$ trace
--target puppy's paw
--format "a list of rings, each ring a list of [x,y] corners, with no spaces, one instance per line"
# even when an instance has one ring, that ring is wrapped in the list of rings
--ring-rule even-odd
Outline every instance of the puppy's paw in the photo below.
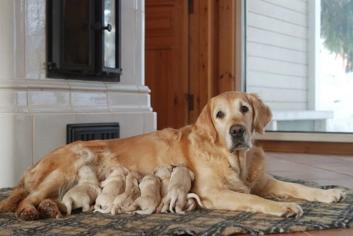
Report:
[[[281,211],[280,216],[288,218],[298,218],[302,216],[303,215],[303,211],[300,205],[299,205],[295,203],[291,203],[283,202],[284,203],[280,203],[281,209]]]
[[[320,196],[321,197],[317,200],[324,203],[334,203],[342,201],[345,198],[346,194],[345,190],[337,188],[332,189],[324,190],[324,193]]]

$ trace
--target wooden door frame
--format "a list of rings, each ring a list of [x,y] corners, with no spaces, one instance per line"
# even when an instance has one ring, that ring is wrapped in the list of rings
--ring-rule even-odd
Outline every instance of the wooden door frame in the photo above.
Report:
[[[242,18],[241,1],[225,0],[194,0],[189,2],[192,4],[189,16],[189,89],[189,93],[193,95],[193,108],[189,113],[189,122],[194,122],[204,106],[210,98],[225,91],[234,90],[241,90],[242,58],[242,37],[241,30]]]

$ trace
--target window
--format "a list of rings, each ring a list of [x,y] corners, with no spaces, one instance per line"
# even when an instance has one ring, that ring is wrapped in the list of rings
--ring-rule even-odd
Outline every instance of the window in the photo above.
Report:
[[[273,121],[268,130],[276,131],[319,132],[353,132],[353,110],[352,106],[353,96],[353,36],[352,32],[353,18],[353,0],[245,0],[246,30],[246,70],[245,87],[247,92],[254,92],[260,95],[273,111]]]
[[[57,78],[92,80],[119,81],[121,72],[120,63],[120,0],[47,0],[47,36],[48,42],[47,65],[47,71],[48,77]]]

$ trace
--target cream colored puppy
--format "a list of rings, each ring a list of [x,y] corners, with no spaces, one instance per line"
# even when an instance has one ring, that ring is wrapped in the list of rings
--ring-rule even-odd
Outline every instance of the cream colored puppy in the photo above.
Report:
[[[122,213],[125,211],[122,209],[125,209],[132,204],[133,204],[136,199],[140,196],[139,181],[141,177],[139,173],[130,170],[126,177],[125,188],[124,192],[116,197],[114,200],[113,205],[111,210],[111,214],[114,215],[118,213]]]
[[[133,211],[138,214],[144,214],[142,215],[150,214],[154,213],[160,203],[161,199],[161,183],[160,179],[156,176],[152,175],[146,175],[142,180],[139,186],[141,192],[141,196],[135,200],[133,204],[126,208],[125,211],[129,212]],[[136,210],[139,209],[141,210]]]
[[[173,169],[171,165],[167,165],[169,166],[163,166],[159,167],[154,171],[154,175],[160,178],[161,180],[161,194],[162,198],[166,196],[168,192],[168,186],[170,181],[171,173]]]
[[[101,192],[96,174],[90,166],[82,166],[78,172],[78,183],[65,194],[61,202],[66,206],[67,210],[67,215],[71,215],[71,211],[74,209],[81,208],[82,206],[82,211],[85,212],[89,211],[91,209],[91,205],[93,204],[97,197]]]
[[[122,167],[117,167],[111,170],[111,172],[105,180],[101,182],[101,187],[103,188],[101,194],[98,195],[94,208],[94,212],[109,213],[110,213],[113,205],[114,199],[120,194],[124,192],[125,186],[126,174],[127,176],[128,171],[126,168],[121,166]]]
[[[159,207],[158,206],[158,210],[164,213],[168,211],[168,207],[170,212],[175,212],[179,214],[185,214],[185,208],[187,207],[191,209],[193,207],[187,205],[187,198],[197,198],[200,200],[197,195],[188,192],[191,190],[192,182],[194,180],[194,176],[193,172],[184,166],[180,165],[173,168],[173,169],[168,187],[168,193],[163,199]],[[201,201],[200,201],[200,205],[202,206]]]

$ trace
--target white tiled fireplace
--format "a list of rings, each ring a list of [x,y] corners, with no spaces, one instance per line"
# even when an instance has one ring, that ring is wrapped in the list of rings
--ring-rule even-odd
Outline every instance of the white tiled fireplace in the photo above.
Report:
[[[0,0],[0,7],[0,151],[0,187],[13,186],[19,179],[25,169],[42,158],[44,154],[61,145],[65,144],[66,138],[66,124],[73,123],[120,122],[120,137],[126,137],[151,131],[156,128],[156,117],[151,108],[149,90],[144,84],[144,0],[121,0],[121,40],[122,50],[121,54],[123,73],[119,82],[91,82],[46,78],[46,49],[45,0]]]

